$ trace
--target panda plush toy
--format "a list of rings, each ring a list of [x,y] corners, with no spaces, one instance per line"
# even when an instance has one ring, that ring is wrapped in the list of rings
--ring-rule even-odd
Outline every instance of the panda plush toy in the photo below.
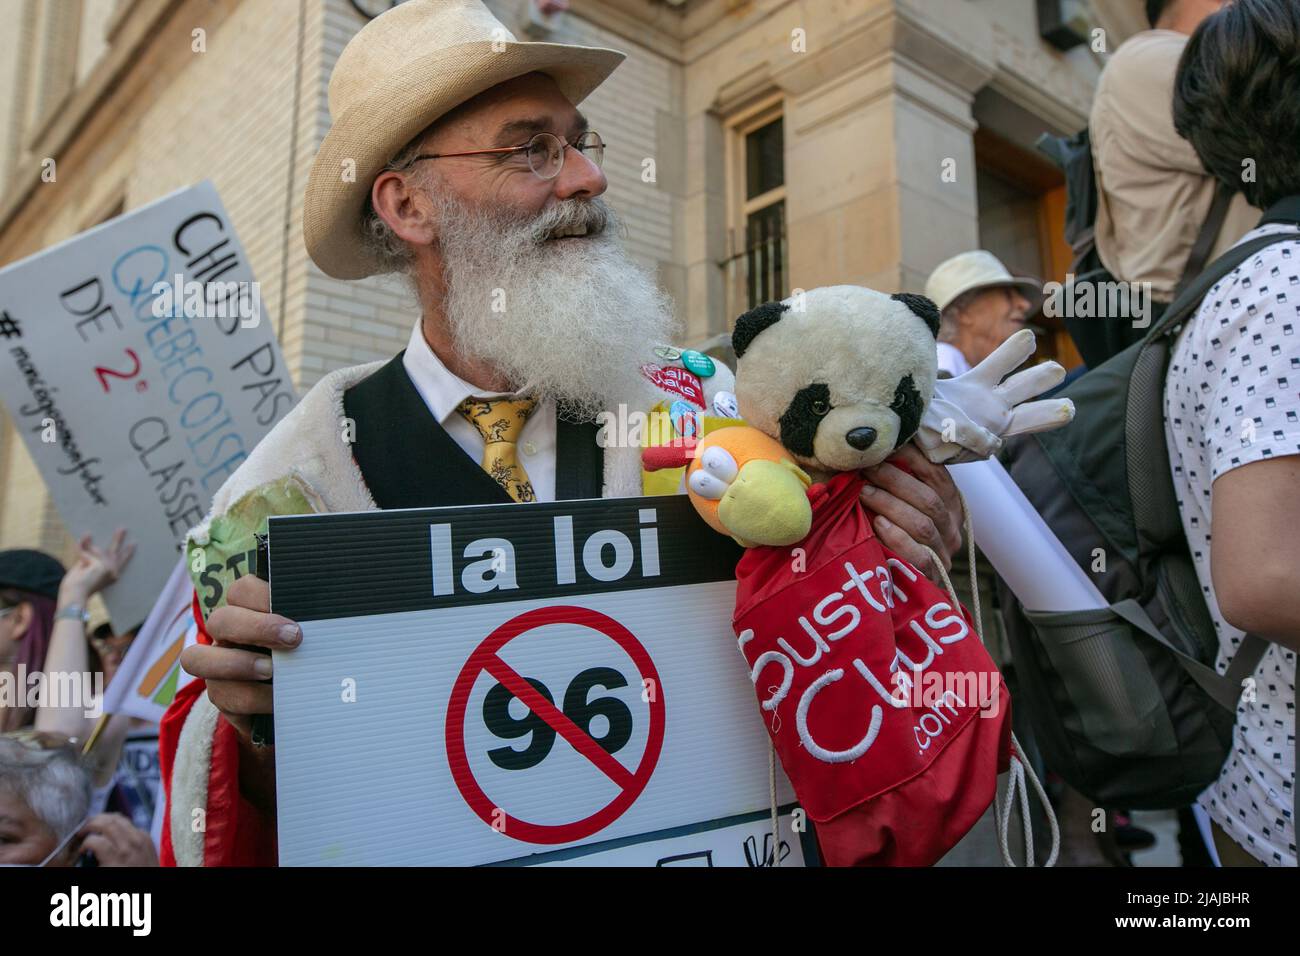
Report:
[[[738,367],[736,397],[745,421],[776,439],[815,480],[824,481],[834,472],[862,469],[878,464],[917,433],[922,414],[932,397],[937,374],[936,341],[940,316],[935,304],[923,296],[907,294],[886,295],[863,287],[835,286],[807,292],[800,311],[787,302],[768,303],[739,317],[732,339]]]
[[[765,303],[738,318],[733,334],[737,402],[745,427],[722,428],[684,449],[650,449],[645,456],[647,469],[686,462],[686,489],[697,510],[711,526],[745,545],[794,545],[808,533],[812,517],[807,491],[837,473],[854,472],[879,464],[914,437],[935,463],[988,457],[1007,435],[1057,427],[1073,418],[1073,406],[1067,399],[1019,403],[1059,382],[1065,371],[1055,362],[1047,362],[998,382],[1033,352],[1034,335],[1028,328],[1016,333],[984,363],[962,377],[936,383],[939,311],[925,296],[902,293],[890,295],[862,287],[843,285],[813,289],[780,302]]]
[[[739,317],[734,332],[736,400],[744,421],[668,448],[646,449],[646,468],[687,464],[686,485],[691,501],[708,523],[748,548],[736,567],[737,591],[732,626],[772,742],[797,798],[815,824],[821,859],[831,865],[932,865],[954,846],[993,802],[998,776],[1015,758],[1006,687],[977,634],[978,626],[951,591],[945,592],[875,537],[860,498],[863,469],[879,464],[914,437],[933,461],[951,460],[963,447],[977,457],[1006,433],[1054,427],[1073,415],[1068,401],[1026,402],[1065,373],[1052,362],[1001,380],[1032,352],[1033,333],[1023,329],[967,375],[937,381],[936,341],[940,316],[935,304],[922,296],[835,285],[757,308]]]

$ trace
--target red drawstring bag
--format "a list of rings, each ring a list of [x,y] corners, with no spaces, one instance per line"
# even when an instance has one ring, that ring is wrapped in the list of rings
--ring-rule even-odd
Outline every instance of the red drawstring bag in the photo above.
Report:
[[[843,473],[809,491],[814,513],[811,533],[795,547],[757,547],[747,550],[737,566],[738,589],[733,623],[776,751],[803,808],[814,823],[825,864],[931,866],[959,841],[994,801],[998,773],[1007,770],[1011,752],[1009,694],[963,607],[954,608],[951,597],[878,541],[858,497],[864,480],[855,473]]]

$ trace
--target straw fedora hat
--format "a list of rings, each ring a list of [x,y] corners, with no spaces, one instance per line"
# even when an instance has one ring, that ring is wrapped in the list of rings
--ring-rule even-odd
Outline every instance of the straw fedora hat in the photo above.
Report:
[[[359,31],[340,54],[328,86],[331,125],[313,162],[304,196],[303,229],[308,254],[325,273],[340,279],[357,279],[380,272],[383,266],[367,252],[362,230],[362,214],[375,177],[407,143],[439,117],[495,85],[532,72],[548,74],[572,103],[578,104],[616,68],[626,55],[615,50],[541,42],[519,42],[479,0],[407,0],[378,16]]]

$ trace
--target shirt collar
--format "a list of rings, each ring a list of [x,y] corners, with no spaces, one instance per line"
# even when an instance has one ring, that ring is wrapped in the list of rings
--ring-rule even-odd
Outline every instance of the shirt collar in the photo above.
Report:
[[[511,397],[513,393],[478,389],[450,371],[431,348],[423,335],[421,322],[417,321],[411,333],[403,359],[404,368],[431,413],[440,424],[444,424],[456,411],[461,402],[470,397],[488,398]],[[537,413],[549,411],[554,407],[548,398],[540,403],[532,418],[541,418]]]
[[[473,396],[489,397],[500,393],[483,392],[450,371],[429,346],[423,334],[421,321],[417,321],[412,331],[403,360],[404,368],[432,414],[439,423],[443,423],[453,414],[464,399]]]

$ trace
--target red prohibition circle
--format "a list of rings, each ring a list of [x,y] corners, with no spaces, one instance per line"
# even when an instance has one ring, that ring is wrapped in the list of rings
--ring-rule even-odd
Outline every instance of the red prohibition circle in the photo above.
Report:
[[[553,845],[584,839],[611,824],[633,804],[650,780],[662,748],[665,729],[665,711],[660,678],[646,649],[624,625],[600,612],[575,606],[554,606],[527,611],[498,626],[471,654],[451,690],[445,727],[448,762],[454,780],[467,805],[490,826],[497,823],[494,813],[504,814],[504,834],[527,843]],[[550,624],[575,624],[595,631],[614,641],[629,655],[643,678],[651,680],[656,691],[650,703],[650,723],[645,751],[636,769],[627,778],[618,795],[609,804],[587,818],[563,825],[541,825],[518,819],[493,804],[471,773],[466,753],[464,735],[468,699],[479,674],[493,664],[505,666],[496,655],[505,644],[528,631]]]

